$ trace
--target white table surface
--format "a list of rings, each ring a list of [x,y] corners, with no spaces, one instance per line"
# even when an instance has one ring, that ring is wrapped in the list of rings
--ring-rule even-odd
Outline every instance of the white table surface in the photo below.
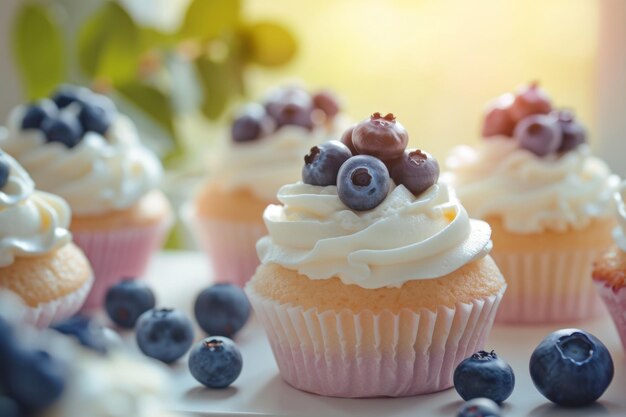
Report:
[[[557,326],[526,327],[495,326],[485,348],[493,349],[513,367],[516,377],[516,387],[511,397],[505,403],[502,416],[509,417],[626,416],[626,375],[624,353],[610,317],[595,321]],[[285,384],[280,378],[268,343],[257,321],[253,318],[235,339],[242,352],[244,365],[240,378],[230,387],[224,390],[211,390],[201,387],[187,371],[186,357],[171,367],[172,385],[175,400],[171,406],[172,411],[186,415],[225,416],[281,416],[298,417],[333,416],[387,417],[454,416],[462,401],[454,389],[425,396],[389,399],[349,399],[327,398],[301,392]],[[589,331],[601,339],[611,351],[615,365],[615,377],[610,387],[598,403],[586,408],[566,409],[554,406],[535,390],[528,372],[528,360],[535,346],[551,331],[566,327],[576,327]],[[201,254],[190,252],[166,252],[158,255],[151,266],[147,278],[157,294],[157,305],[164,307],[177,307],[191,314],[195,295],[211,283],[208,262]],[[205,337],[198,329],[197,338]]]

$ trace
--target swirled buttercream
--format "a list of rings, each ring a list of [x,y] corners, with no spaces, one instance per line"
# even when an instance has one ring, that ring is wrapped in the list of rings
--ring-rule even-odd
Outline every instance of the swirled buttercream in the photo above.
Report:
[[[63,246],[71,240],[71,235],[67,229],[69,225],[71,216],[70,208],[65,201],[58,197],[44,192],[35,191],[33,181],[22,167],[10,156],[0,152],[0,162],[9,165],[9,176],[7,184],[0,191],[0,268],[11,265],[17,257],[41,256]]]
[[[487,254],[491,250],[490,229],[485,222],[469,219],[466,211],[455,198],[451,197],[446,184],[435,184],[417,198],[402,185],[392,187],[386,199],[372,211],[354,212],[341,203],[335,186],[320,187],[299,183],[283,186],[277,194],[282,205],[269,205],[263,216],[270,235],[258,241],[257,250],[262,263],[275,263],[298,272],[312,279],[325,279],[337,277],[345,284],[355,284],[368,289],[399,286],[410,280],[437,278],[449,274],[466,264]]]
[[[612,214],[612,195],[619,181],[618,177],[611,174],[608,166],[601,160],[592,156],[588,145],[582,145],[569,152],[541,157],[519,147],[516,141],[509,138],[491,138],[475,148],[464,146],[455,148],[446,162],[449,172],[443,175],[443,180],[448,182],[456,189],[457,195],[472,217],[481,218],[498,217],[506,229],[516,233],[526,234],[547,231],[564,232],[571,228],[581,229],[589,225],[594,218],[606,217]]]
[[[59,143],[48,143],[40,129],[21,129],[21,123],[26,107],[20,105],[10,114],[8,122],[8,133],[4,138],[0,137],[0,147],[19,161],[34,179],[39,189],[58,195],[67,201],[76,215],[95,215],[130,207],[148,192],[157,186],[162,175],[162,168],[157,158],[140,143],[134,124],[125,116],[118,114],[105,136],[92,132],[87,132],[77,146],[69,148]]]

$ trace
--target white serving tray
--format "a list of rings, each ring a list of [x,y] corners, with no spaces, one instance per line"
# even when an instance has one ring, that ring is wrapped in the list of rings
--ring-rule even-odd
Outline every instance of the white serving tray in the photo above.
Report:
[[[504,406],[503,417],[555,417],[582,416],[587,417],[626,416],[626,375],[624,355],[618,336],[608,315],[603,320],[559,326],[495,326],[485,348],[494,350],[512,365],[516,376],[516,386],[514,392]],[[189,374],[185,357],[171,367],[172,387],[175,400],[171,406],[173,412],[183,415],[230,416],[326,417],[358,416],[363,417],[417,417],[456,416],[456,410],[463,403],[454,389],[430,395],[406,398],[356,399],[327,398],[301,392],[287,385],[281,380],[268,343],[257,321],[253,319],[236,338],[244,359],[243,371],[239,379],[226,390],[211,390],[203,388]],[[535,346],[551,331],[566,327],[578,327],[593,333],[603,341],[611,351],[615,365],[615,379],[598,404],[580,409],[566,409],[554,406],[535,390],[528,372],[528,361]],[[147,278],[156,292],[159,306],[180,308],[191,314],[196,294],[211,283],[208,264],[201,254],[190,252],[166,252],[158,255],[151,267]],[[198,329],[197,339],[204,337]]]

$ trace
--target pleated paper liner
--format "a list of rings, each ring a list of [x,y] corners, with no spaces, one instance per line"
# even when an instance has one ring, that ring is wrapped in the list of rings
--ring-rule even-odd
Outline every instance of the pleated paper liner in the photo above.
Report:
[[[615,288],[602,281],[594,281],[595,287],[606,305],[617,329],[617,330],[625,350],[626,348],[626,290],[623,288]]]
[[[507,282],[508,289],[496,318],[497,323],[524,324],[545,324],[586,320],[603,315],[606,311],[590,279],[593,261],[598,257],[602,250],[558,250],[547,252],[503,252],[494,248],[491,254]]]
[[[406,309],[397,314],[387,311],[375,314],[369,309],[356,314],[348,310],[324,312],[276,302],[260,295],[248,286],[246,290],[255,311],[266,331],[282,377],[287,383],[298,389],[325,396],[344,397],[395,397],[419,395],[443,390],[453,386],[453,371],[462,360],[481,349],[493,323],[504,289],[497,295],[477,299],[468,304],[459,303],[452,308],[441,307],[435,311],[424,309],[417,313]]]

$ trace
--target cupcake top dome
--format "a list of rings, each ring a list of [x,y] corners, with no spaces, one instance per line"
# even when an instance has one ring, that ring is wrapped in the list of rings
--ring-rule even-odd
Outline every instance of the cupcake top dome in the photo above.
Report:
[[[286,185],[278,192],[279,205],[269,205],[263,218],[270,234],[258,241],[257,250],[262,263],[275,263],[313,279],[326,279],[337,277],[345,284],[353,284],[366,288],[397,287],[410,280],[438,278],[488,254],[491,248],[490,227],[484,222],[470,219],[463,207],[450,191],[446,184],[438,182],[439,168],[437,161],[429,154],[418,149],[405,150],[409,135],[393,114],[375,113],[344,133],[342,141],[331,141],[313,147],[304,159],[302,182]]]
[[[212,161],[213,175],[224,189],[231,190],[245,188],[261,199],[274,202],[278,188],[287,182],[294,182],[298,180],[301,168],[301,157],[314,145],[329,139],[340,132],[344,124],[339,101],[331,91],[323,90],[312,93],[297,84],[272,88],[260,102],[251,102],[243,106],[235,115],[230,126],[228,139],[219,144],[217,150],[211,155]]]
[[[130,207],[144,195],[156,187],[162,175],[162,168],[157,158],[140,143],[133,121],[118,113],[111,100],[104,96],[96,94],[85,88],[70,86],[61,86],[51,98],[27,105],[18,106],[11,113],[7,122],[8,134],[0,140],[0,147],[17,159],[30,174],[41,189],[58,195],[67,200],[76,215],[95,215]]]
[[[546,92],[534,83],[521,88],[514,94],[506,94],[491,102],[486,110],[482,133],[485,140],[476,147],[462,146],[453,149],[446,163],[448,171],[444,175],[444,180],[455,187],[458,196],[471,215],[483,219],[498,218],[507,230],[523,234],[550,231],[562,232],[572,229],[581,229],[589,225],[593,219],[608,217],[612,212],[612,194],[619,180],[602,160],[592,156],[587,143],[586,130],[569,110],[555,109]]]
[[[0,151],[0,268],[12,265],[16,257],[31,257],[44,255],[53,251],[68,243],[72,239],[68,228],[71,216],[70,208],[64,200],[54,195],[35,190],[33,181],[23,168],[9,155]]]

